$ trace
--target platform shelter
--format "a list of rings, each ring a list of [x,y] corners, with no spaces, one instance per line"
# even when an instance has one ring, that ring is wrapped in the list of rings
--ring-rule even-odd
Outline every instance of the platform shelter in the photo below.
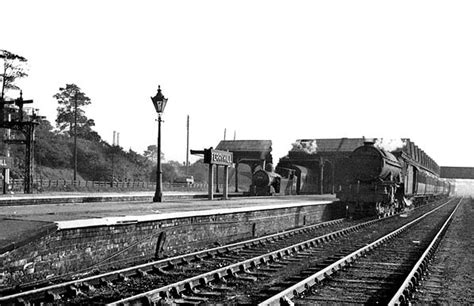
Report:
[[[364,143],[364,138],[337,138],[333,139],[300,139],[295,141],[292,148],[285,157],[281,158],[276,169],[288,168],[295,169],[299,181],[297,185],[298,187],[297,193],[302,194],[315,193],[319,194],[330,193],[334,193],[336,187],[343,182],[345,171],[345,164],[352,151]]]
[[[272,140],[223,140],[217,145],[216,149],[219,150],[232,152],[235,165],[235,191],[238,192],[239,188],[238,176],[239,172],[239,164],[247,164],[250,168],[252,174],[259,166],[264,170],[267,163],[272,163],[272,157],[271,153],[272,149]]]

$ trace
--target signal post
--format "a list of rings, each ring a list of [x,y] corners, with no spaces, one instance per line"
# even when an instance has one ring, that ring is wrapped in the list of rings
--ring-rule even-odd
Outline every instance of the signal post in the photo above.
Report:
[[[28,194],[33,193],[33,180],[34,158],[34,139],[35,129],[38,124],[40,119],[44,118],[36,114],[35,109],[31,109],[31,114],[25,114],[24,104],[28,104],[33,103],[33,100],[23,100],[22,90],[20,93],[20,97],[11,101],[7,101],[0,99],[0,128],[20,131],[24,137],[23,139],[6,139],[3,141],[7,144],[26,144],[25,157],[24,193]],[[11,158],[8,156],[0,156],[0,168],[7,169],[11,168]],[[7,194],[9,187],[9,177],[4,173],[4,183],[3,192]],[[8,173],[5,169],[4,172]]]

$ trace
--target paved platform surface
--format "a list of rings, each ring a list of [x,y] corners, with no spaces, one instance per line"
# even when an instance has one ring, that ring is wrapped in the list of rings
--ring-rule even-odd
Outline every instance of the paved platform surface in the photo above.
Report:
[[[107,224],[107,219],[117,218],[129,216],[142,216],[168,214],[172,213],[177,217],[180,212],[188,216],[194,212],[201,214],[205,211],[220,209],[237,209],[272,205],[285,206],[299,204],[310,204],[320,201],[333,201],[337,199],[332,195],[285,196],[267,197],[232,197],[227,200],[217,199],[212,201],[202,198],[207,195],[203,193],[164,193],[162,203],[152,203],[153,192],[137,192],[133,193],[58,194],[18,195],[0,196],[0,203],[8,198],[8,203],[0,204],[0,254],[11,249],[28,242],[50,231],[54,231],[60,225],[68,227],[79,226],[82,222],[77,220],[96,219],[98,224]],[[89,201],[76,200],[80,198],[92,199]]]
[[[108,202],[127,201],[152,201],[155,192],[150,191],[145,191],[143,192],[132,192],[110,193],[103,192],[99,193],[82,193],[78,192],[60,193],[23,194],[0,194],[0,206],[19,205],[34,205],[43,204],[66,203]],[[171,192],[164,192],[164,196],[169,199],[184,199],[207,198],[207,194],[203,192]],[[230,193],[229,196],[233,197],[243,195],[240,193]]]

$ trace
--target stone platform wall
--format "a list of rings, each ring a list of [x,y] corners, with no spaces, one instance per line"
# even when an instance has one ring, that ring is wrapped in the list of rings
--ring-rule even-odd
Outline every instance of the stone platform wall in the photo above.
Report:
[[[96,226],[57,230],[9,252],[0,255],[0,288],[17,284],[94,269],[103,271],[112,268],[122,267],[132,262],[137,263],[157,258],[190,252],[211,246],[220,245],[269,234],[306,225],[343,217],[342,207],[337,203],[330,204],[304,205],[291,207],[223,214],[216,214],[142,222],[132,222],[110,226]]]

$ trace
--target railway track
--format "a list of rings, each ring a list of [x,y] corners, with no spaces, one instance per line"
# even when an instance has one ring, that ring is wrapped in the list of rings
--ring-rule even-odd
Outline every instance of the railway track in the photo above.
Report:
[[[290,300],[297,305],[308,305],[318,303],[384,304],[395,305],[407,302],[427,265],[428,260],[449,224],[455,212],[462,200],[457,202],[449,202],[438,209],[407,224],[393,232],[356,251],[261,303],[263,305],[277,305]]]
[[[193,275],[188,278],[142,293],[120,300],[114,301],[109,305],[152,304],[157,302],[176,304],[210,303],[237,304],[256,304],[269,298],[312,274],[337,261],[346,255],[365,246],[368,240],[373,240],[400,227],[400,223],[408,223],[417,218],[423,213],[420,209],[408,216],[384,219],[383,222],[371,222],[357,231],[349,230],[345,236],[341,231],[315,238],[228,265],[223,265],[212,271],[213,264],[205,267],[202,272],[195,270]],[[236,251],[233,255],[238,259],[240,251]]]
[[[295,271],[307,269],[312,257],[324,258],[317,265],[308,270],[310,272],[337,260],[351,249],[362,246],[355,241],[354,236],[380,236],[382,227],[385,232],[399,226],[400,220],[407,222],[428,210],[427,206],[414,211],[404,218],[396,217],[368,221],[361,224],[341,219],[247,241],[166,259],[103,274],[53,285],[0,297],[0,304],[26,304],[61,301],[61,303],[109,303],[113,304],[148,303],[164,299],[174,302],[216,302],[225,301],[227,293],[233,291],[242,293],[231,294],[229,302],[247,302],[254,303],[272,295],[278,286],[271,288],[261,288],[267,279],[271,279],[274,284],[281,280],[287,288],[290,280],[283,280],[281,275],[294,275]],[[250,294],[245,293],[246,287],[250,287]],[[125,296],[132,296],[126,299],[119,299]],[[200,285],[205,289],[197,289]],[[158,288],[150,292],[150,288]]]
[[[217,261],[228,262],[232,258],[225,258],[229,253],[239,249],[245,249],[249,251],[260,245],[279,243],[288,239],[305,240],[316,235],[322,235],[345,228],[357,225],[359,222],[340,219],[304,227],[233,244],[218,247],[183,255],[151,262],[127,268],[87,277],[54,283],[33,283],[21,288],[10,288],[0,292],[0,304],[25,304],[60,301],[65,302],[77,299],[84,299],[84,296],[90,296],[100,303],[124,294],[123,288],[127,292],[133,289],[131,285],[138,280],[145,283],[148,276],[152,275],[164,282],[173,282],[177,279],[166,270],[190,266],[189,262],[198,265],[203,258],[213,258]],[[133,290],[141,290],[139,286]]]

